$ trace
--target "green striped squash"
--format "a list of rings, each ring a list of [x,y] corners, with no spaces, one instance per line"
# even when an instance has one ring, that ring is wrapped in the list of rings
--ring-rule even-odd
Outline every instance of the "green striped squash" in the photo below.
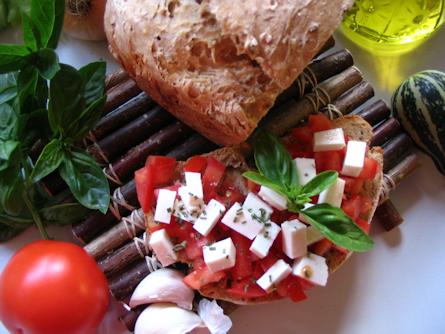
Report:
[[[415,74],[402,83],[395,93],[392,101],[393,113],[417,145],[425,152],[432,157],[437,167],[441,173],[445,175],[445,73],[432,70],[428,70]]]

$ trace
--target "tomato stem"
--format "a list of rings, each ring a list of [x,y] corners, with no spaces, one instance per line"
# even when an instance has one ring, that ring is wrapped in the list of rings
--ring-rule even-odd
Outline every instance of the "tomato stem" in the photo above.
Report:
[[[42,220],[39,214],[28,197],[27,193],[25,191],[23,194],[23,199],[25,203],[25,204],[30,212],[37,227],[42,237],[43,238],[47,240],[51,239],[48,234],[45,228]]]

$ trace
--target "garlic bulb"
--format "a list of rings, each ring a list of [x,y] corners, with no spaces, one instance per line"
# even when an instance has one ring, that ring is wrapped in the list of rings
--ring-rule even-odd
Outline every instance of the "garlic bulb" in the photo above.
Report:
[[[206,299],[202,299],[199,303],[198,308],[198,314],[205,324],[209,330],[211,334],[225,334],[229,331],[232,326],[232,321],[228,316],[224,314],[223,309],[219,306],[215,300],[211,301]]]

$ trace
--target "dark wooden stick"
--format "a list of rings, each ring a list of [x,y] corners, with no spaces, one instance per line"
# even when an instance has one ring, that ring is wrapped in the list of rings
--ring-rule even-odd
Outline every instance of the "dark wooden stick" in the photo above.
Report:
[[[363,81],[346,92],[333,102],[332,104],[345,115],[350,113],[365,102],[370,99],[374,96],[374,90],[371,84],[368,82]]]
[[[218,148],[218,146],[204,137],[197,133],[195,133],[189,138],[181,144],[176,147],[166,155],[172,157],[178,160],[185,160],[190,157],[196,155],[207,153]]]
[[[141,280],[149,274],[149,271],[145,260],[141,260],[135,265],[127,270],[124,275],[120,275],[109,281],[109,288],[111,293],[117,301],[124,301],[129,298],[134,290]]]
[[[129,75],[128,72],[122,69],[118,71],[107,76],[105,82],[105,86],[107,91],[126,80],[129,79]]]
[[[386,173],[395,166],[396,166],[399,161],[413,148],[413,144],[409,136],[405,133],[400,133],[389,141],[383,146],[384,152],[384,172]]]
[[[137,319],[142,312],[146,307],[146,305],[141,305],[133,309],[124,311],[124,314],[119,318],[123,325],[131,332],[133,332]]]
[[[388,118],[389,118],[390,114],[390,110],[387,104],[382,100],[377,101],[371,105],[366,107],[362,110],[356,112],[356,114],[360,116],[365,119],[368,123],[374,126],[378,124]]]
[[[139,94],[141,90],[133,80],[130,78],[118,84],[112,88],[107,92],[107,100],[104,107],[104,114],[108,113],[133,97]]]
[[[402,129],[400,123],[394,118],[390,118],[385,122],[384,122],[374,130],[374,134],[373,139],[371,143],[371,146],[381,146],[391,138],[393,138],[402,131]]]
[[[389,231],[403,223],[403,219],[394,205],[389,199],[381,204],[379,206],[376,210],[375,214],[373,218],[373,224],[378,224],[384,227],[385,230]]]
[[[316,56],[317,57],[329,50],[335,46],[335,40],[332,35],[319,51]]]

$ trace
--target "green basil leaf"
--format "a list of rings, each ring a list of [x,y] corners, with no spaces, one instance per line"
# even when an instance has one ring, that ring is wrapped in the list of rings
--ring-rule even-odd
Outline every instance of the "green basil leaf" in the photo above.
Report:
[[[18,229],[23,229],[33,224],[33,220],[30,218],[26,218],[10,216],[6,214],[2,213],[4,214],[0,214],[0,224],[2,224]]]
[[[44,221],[49,224],[64,225],[70,225],[82,221],[90,211],[78,203],[63,203],[65,204],[60,204],[43,208],[39,211]]]
[[[94,102],[88,107],[84,110],[77,120],[66,130],[68,136],[74,140],[81,139],[92,129],[93,129],[99,120],[101,119],[103,106],[105,105],[106,100],[106,96],[102,96],[101,98]]]
[[[93,62],[80,69],[79,68],[79,72],[83,78],[85,83],[85,91],[84,95],[87,107],[93,103],[104,96],[105,92],[106,62]]]
[[[11,157],[10,166],[5,170],[0,173],[0,203],[4,210],[8,215],[17,216],[23,211],[22,195],[24,188],[23,179],[22,181],[20,163],[14,163],[16,158]]]
[[[17,116],[15,112],[11,106],[7,104],[0,104],[0,140],[5,140],[15,139],[17,134],[18,128],[18,120]]]
[[[102,170],[99,166],[96,161],[86,154],[78,151],[73,151],[71,152],[67,152],[63,161],[59,168],[61,177],[65,180],[76,199],[84,206],[91,209],[97,209],[103,213],[107,212],[110,200],[110,191],[108,182],[106,177]]]
[[[46,109],[40,109],[28,114],[22,115],[20,116],[19,121],[21,124],[20,128],[20,132],[21,144],[23,152],[28,152],[35,145],[36,141],[40,140],[47,141],[47,138],[50,138],[52,134],[49,126],[48,119],[48,114]]]
[[[4,74],[0,74],[0,105],[4,103],[8,102],[15,98],[17,95],[17,84],[16,77],[15,73],[6,73]],[[0,121],[0,125],[1,127],[1,123]]]
[[[35,182],[39,181],[54,171],[59,167],[62,162],[64,155],[63,148],[61,143],[58,139],[54,139],[46,145],[42,151],[31,174],[31,179]]]
[[[249,179],[257,184],[265,186],[283,195],[283,196],[287,196],[285,195],[287,194],[283,193],[283,189],[278,185],[271,181],[266,177],[256,172],[252,171],[248,171],[248,172],[243,173],[243,177]]]
[[[327,204],[319,204],[306,209],[301,212],[307,221],[321,232],[324,236],[335,244],[351,251],[360,252],[364,252],[370,250],[374,244],[371,238],[344,213],[341,209],[333,207]]]
[[[54,12],[55,14],[55,18],[52,33],[49,40],[46,46],[53,49],[57,49],[59,39],[62,31],[64,21],[65,7],[65,0],[55,0],[55,8]]]
[[[48,89],[47,81],[40,76],[38,70],[33,66],[28,66],[19,72],[17,81],[18,97],[18,105],[16,110],[18,110],[20,114],[25,114],[33,112],[38,109],[47,109]]]
[[[31,0],[30,16],[32,19],[35,29],[38,33],[39,37],[37,46],[38,48],[47,47],[50,40],[52,36],[55,22],[55,9],[56,5],[54,0]]]
[[[38,70],[40,74],[43,78],[47,80],[51,80],[56,74],[60,70],[59,59],[57,53],[51,49],[46,48],[40,50],[32,55],[32,63]]]
[[[311,197],[315,196],[319,194],[324,190],[331,186],[334,182],[335,183],[338,177],[338,172],[334,171],[325,171],[318,174],[305,185],[301,190],[301,194],[307,197]]]
[[[54,133],[61,133],[64,138],[65,136],[65,129],[73,123],[84,109],[85,105],[85,100],[83,96],[85,85],[82,77],[78,71],[74,68],[65,64],[61,64],[61,68],[50,82],[50,97],[48,107],[48,115],[51,128]]]
[[[6,242],[10,240],[18,235],[24,231],[24,229],[20,229],[11,227],[3,224],[0,224],[0,242]]]
[[[0,44],[0,73],[5,73],[14,71],[22,69],[28,62],[28,56],[30,53],[26,47],[21,45],[7,44]]]
[[[298,177],[296,166],[289,153],[279,141],[279,140],[270,134],[264,131],[259,131],[254,138],[254,154],[256,165],[260,173],[265,176],[274,183],[278,185],[283,189],[290,189],[299,186]]]
[[[29,15],[25,13],[22,13],[22,27],[24,43],[26,47],[30,50],[35,52],[36,51],[40,48],[41,44],[40,32]]]
[[[10,164],[10,161],[11,157],[16,151],[19,147],[19,142],[15,141],[0,141],[0,171],[2,171],[8,168]]]

